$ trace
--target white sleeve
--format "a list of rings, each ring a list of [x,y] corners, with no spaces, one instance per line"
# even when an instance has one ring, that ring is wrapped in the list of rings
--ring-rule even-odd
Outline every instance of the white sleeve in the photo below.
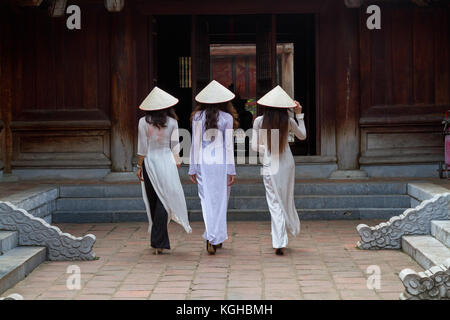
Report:
[[[256,152],[257,151],[263,154],[265,153],[265,146],[258,143],[259,135],[259,126],[261,119],[262,118],[258,118],[254,120],[253,126],[252,137],[251,146],[252,150]]]
[[[139,122],[138,129],[138,149],[137,154],[141,156],[146,156],[148,151],[148,145],[147,128],[148,124],[143,117]]]
[[[231,116],[230,115],[229,119],[226,124],[225,131],[225,136],[224,141],[225,139],[226,157],[226,170],[228,175],[236,175],[234,157],[234,140],[233,131],[234,133],[233,126],[233,117]]]
[[[292,130],[297,138],[301,140],[305,140],[306,138],[306,130],[304,122],[304,115],[302,112],[301,114],[297,114],[295,115],[297,120],[298,120],[298,125],[297,123],[293,118],[289,118],[290,131],[291,130]]]
[[[179,141],[179,131],[178,122],[175,120],[173,123],[171,135],[171,142],[170,140],[171,149],[174,154],[174,155],[178,155],[181,149]]]
[[[179,132],[178,123],[175,119],[173,122],[171,136],[170,144],[172,153],[173,153],[176,163],[181,163],[181,158],[179,157],[179,153],[181,149],[180,143],[179,140]]]
[[[201,148],[202,139],[201,134],[201,126],[203,125],[202,121],[198,120],[192,119],[192,141],[190,149],[190,162],[188,174],[191,175],[197,174],[199,171],[199,163]]]

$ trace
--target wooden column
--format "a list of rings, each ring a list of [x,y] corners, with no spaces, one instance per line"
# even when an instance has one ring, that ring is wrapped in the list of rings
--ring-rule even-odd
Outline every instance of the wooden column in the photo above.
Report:
[[[359,171],[360,137],[359,122],[359,109],[360,105],[359,84],[359,9],[351,9],[346,7],[343,1],[338,4],[337,16],[336,61],[336,89],[337,94],[336,105],[336,145],[338,169],[331,177],[334,178],[360,178],[366,176],[365,172]]]
[[[281,85],[286,92],[292,97],[294,97],[294,49],[293,45],[289,44],[283,44],[282,46],[281,65],[282,73]]]
[[[256,43],[256,94],[258,99],[275,87],[277,83],[276,74],[276,62],[277,56],[276,49],[277,51],[276,34],[276,16],[272,14],[273,15],[261,15],[257,20]],[[257,112],[258,116],[262,114],[262,109],[258,105]]]
[[[195,96],[211,81],[210,76],[210,53],[209,30],[207,21],[203,18],[193,14],[192,18],[191,41],[192,72],[192,93],[193,109],[196,105]]]
[[[135,86],[134,75],[134,51],[132,15],[132,10],[127,4],[122,12],[118,13],[111,13],[112,18],[111,43],[111,121],[112,125],[111,130],[111,150],[112,172],[133,172],[132,164],[133,152],[134,120],[136,113],[136,107],[134,104],[134,90]]]
[[[11,34],[12,30],[11,22],[11,18],[8,14],[12,14],[5,8],[1,6],[0,10],[2,13],[0,16],[1,21],[0,24],[0,102],[1,118],[3,121],[3,138],[1,150],[3,150],[3,163],[4,167],[3,176],[3,181],[9,181],[16,180],[16,178],[12,176],[12,168],[11,164],[12,156],[12,134],[10,126],[12,115],[12,83],[13,71],[12,67],[13,61],[13,47],[12,43],[13,39]]]

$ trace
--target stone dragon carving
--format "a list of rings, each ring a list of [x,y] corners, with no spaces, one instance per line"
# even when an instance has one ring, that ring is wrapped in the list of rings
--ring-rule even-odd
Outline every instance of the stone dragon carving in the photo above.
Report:
[[[403,235],[425,235],[430,234],[431,224],[431,220],[445,220],[449,218],[448,212],[448,208],[450,200],[450,193],[436,194],[433,198],[424,201],[416,207],[405,210],[403,214],[391,218],[388,222],[384,222],[374,227],[370,227],[365,224],[358,224],[357,229],[361,239],[356,245],[361,249],[401,249],[401,239]]]
[[[96,257],[93,251],[93,246],[96,240],[95,236],[91,234],[86,235],[83,237],[75,237],[67,233],[63,233],[58,227],[52,226],[40,218],[35,217],[23,209],[21,209],[8,202],[0,201],[0,230],[17,231],[19,235],[19,245],[43,246],[47,247],[47,256],[48,260],[57,261],[84,260],[94,260]]]
[[[410,269],[405,269],[400,272],[399,276],[405,287],[405,291],[400,296],[401,300],[450,300],[450,259],[447,259],[443,265],[438,266],[434,266],[424,272],[417,273]]]

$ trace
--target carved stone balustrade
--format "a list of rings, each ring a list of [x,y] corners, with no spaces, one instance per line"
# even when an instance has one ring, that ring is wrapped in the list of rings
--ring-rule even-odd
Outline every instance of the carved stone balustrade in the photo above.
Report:
[[[19,245],[28,246],[42,246],[47,247],[47,256],[48,260],[58,261],[81,260],[94,260],[96,256],[93,250],[93,246],[96,240],[95,236],[91,234],[86,235],[83,237],[75,237],[70,234],[62,232],[58,227],[52,226],[40,218],[35,217],[23,209],[21,209],[8,202],[0,201],[0,230],[17,231],[19,235]]]
[[[391,218],[388,222],[384,222],[372,227],[365,224],[361,224],[357,226],[357,230],[360,235],[361,239],[356,245],[361,249],[401,249],[401,236],[408,235],[427,235],[431,232],[431,220],[446,220],[449,218],[448,209],[450,198],[450,193],[436,194],[433,198],[424,201],[416,207],[405,210],[403,214]]]

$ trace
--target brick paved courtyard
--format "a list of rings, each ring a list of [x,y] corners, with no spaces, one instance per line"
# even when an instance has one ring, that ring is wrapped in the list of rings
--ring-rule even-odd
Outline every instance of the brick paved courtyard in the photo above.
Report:
[[[171,223],[169,227],[172,249],[170,254],[154,256],[150,250],[146,223],[94,224],[60,224],[61,229],[77,236],[90,232],[97,236],[95,251],[100,260],[85,262],[44,262],[25,279],[3,294],[20,293],[27,299],[398,299],[403,287],[397,275],[404,267],[422,271],[421,267],[407,255],[397,250],[373,251],[363,251],[354,247],[358,238],[355,228],[358,223],[374,224],[378,221],[302,221],[302,234],[296,238],[290,238],[289,248],[284,257],[276,256],[271,248],[270,222],[228,222],[229,238],[215,256],[207,255],[202,237],[203,222],[192,222],[193,234],[187,234],[177,225]],[[66,281],[69,275],[65,272],[70,264],[77,264],[81,269],[81,290],[67,290]],[[381,289],[369,290],[366,285],[367,277],[366,270],[369,265],[378,265],[381,270]]]

